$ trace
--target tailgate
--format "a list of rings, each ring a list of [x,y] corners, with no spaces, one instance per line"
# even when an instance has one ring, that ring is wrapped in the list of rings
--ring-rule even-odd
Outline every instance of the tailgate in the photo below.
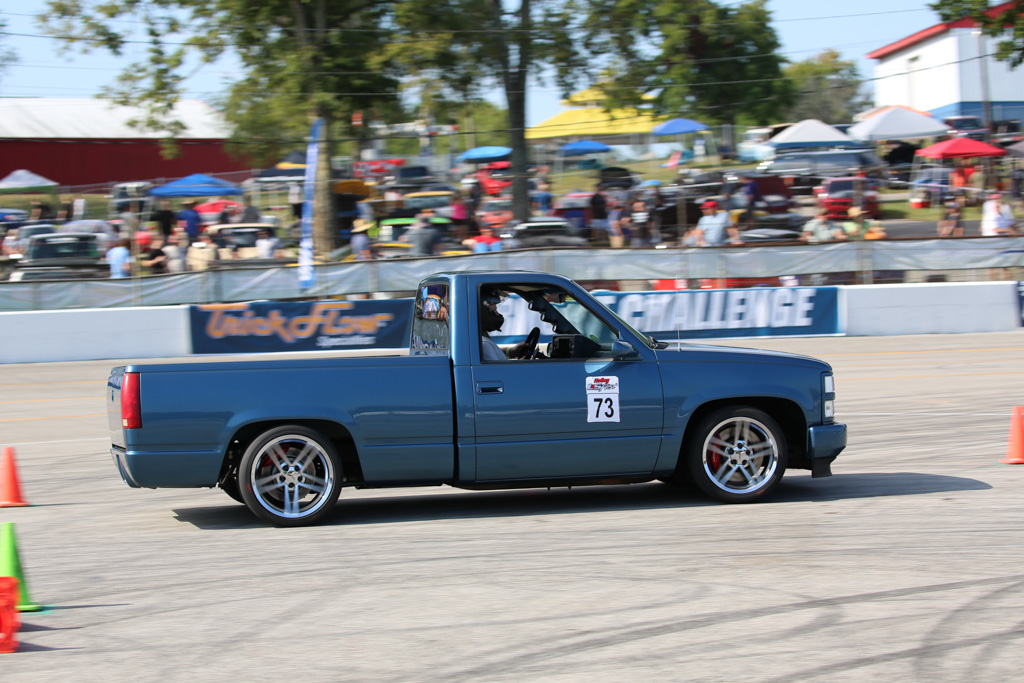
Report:
[[[124,432],[122,428],[121,401],[121,389],[125,366],[120,366],[112,369],[107,385],[105,398],[107,407],[108,428],[110,433],[111,445],[122,449],[126,447]]]

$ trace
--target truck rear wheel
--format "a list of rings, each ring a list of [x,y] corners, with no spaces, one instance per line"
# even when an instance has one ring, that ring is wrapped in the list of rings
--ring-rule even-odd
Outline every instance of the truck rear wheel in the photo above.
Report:
[[[254,514],[278,526],[298,526],[312,524],[331,512],[339,496],[342,470],[340,459],[330,440],[318,432],[303,426],[293,425],[275,428],[263,433],[251,442],[239,464],[238,483],[244,502]]]
[[[727,406],[711,413],[701,419],[687,445],[687,465],[693,480],[704,493],[721,501],[734,503],[751,502],[762,499],[777,486],[787,466],[788,452],[784,433],[776,421],[764,411],[748,406]]]

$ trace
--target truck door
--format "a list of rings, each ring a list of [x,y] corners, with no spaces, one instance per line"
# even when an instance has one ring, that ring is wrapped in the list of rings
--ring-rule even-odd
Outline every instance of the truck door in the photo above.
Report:
[[[619,333],[565,291],[547,286],[544,290],[512,285],[505,293],[511,296],[497,307],[507,313],[507,330],[518,334],[502,336],[500,329],[487,333],[506,349],[533,327],[546,328],[539,347],[545,358],[485,361],[484,339],[475,355],[472,368],[476,429],[476,481],[481,482],[651,473],[658,457],[663,424],[663,393],[658,362],[645,346],[634,359],[615,360],[610,350]]]

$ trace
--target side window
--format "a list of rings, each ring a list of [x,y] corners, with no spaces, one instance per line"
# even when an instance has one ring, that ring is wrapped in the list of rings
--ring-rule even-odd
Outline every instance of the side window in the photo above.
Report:
[[[448,284],[432,284],[421,288],[415,301],[410,348],[410,355],[436,355],[447,356],[450,348],[449,310],[450,306]]]
[[[610,355],[612,345],[618,338],[617,332],[567,291],[553,286],[546,286],[509,284],[493,286],[499,293],[500,304],[495,307],[502,325],[496,330],[497,318],[485,336],[498,345],[510,360],[582,360]]]

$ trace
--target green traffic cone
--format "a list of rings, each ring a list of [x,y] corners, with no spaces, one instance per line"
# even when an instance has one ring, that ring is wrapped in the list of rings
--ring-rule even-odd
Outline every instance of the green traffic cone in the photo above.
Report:
[[[0,526],[0,576],[10,576],[19,580],[19,592],[17,610],[21,612],[34,612],[43,610],[42,606],[32,603],[18,554],[17,544],[13,522],[3,522]]]

